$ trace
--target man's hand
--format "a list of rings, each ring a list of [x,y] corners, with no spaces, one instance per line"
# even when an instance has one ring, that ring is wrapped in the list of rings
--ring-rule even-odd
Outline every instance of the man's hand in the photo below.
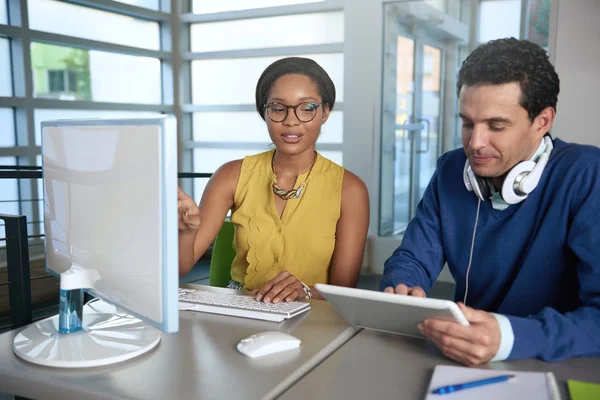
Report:
[[[452,359],[468,366],[473,366],[485,363],[491,360],[497,354],[501,340],[501,333],[499,325],[495,317],[490,313],[468,307],[459,301],[458,305],[472,326],[464,326],[455,322],[432,319],[427,319],[418,325],[419,330],[436,344],[443,354]]]
[[[304,299],[306,295],[303,284],[293,275],[287,271],[283,271],[265,284],[261,289],[255,292],[257,300],[262,300],[266,303],[272,302],[276,304],[282,301],[289,302],[298,299]]]
[[[395,287],[385,287],[384,292],[389,293],[393,293],[418,297],[427,297],[425,291],[421,288],[417,286],[408,288],[406,284],[400,284]]]

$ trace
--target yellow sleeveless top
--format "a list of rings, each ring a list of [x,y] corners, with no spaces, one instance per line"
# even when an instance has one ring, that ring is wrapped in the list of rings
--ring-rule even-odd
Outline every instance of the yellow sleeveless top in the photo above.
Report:
[[[344,168],[318,154],[305,189],[300,198],[287,200],[281,219],[276,210],[272,185],[274,175],[271,162],[275,150],[243,158],[240,174],[235,193],[231,219],[235,226],[234,248],[237,254],[232,264],[231,275],[233,280],[242,284],[248,290],[259,289],[281,271],[286,270],[308,285],[328,282],[329,268],[335,245],[336,226],[340,217],[341,201],[341,191]],[[308,172],[298,176],[294,188],[298,187],[309,176]]]

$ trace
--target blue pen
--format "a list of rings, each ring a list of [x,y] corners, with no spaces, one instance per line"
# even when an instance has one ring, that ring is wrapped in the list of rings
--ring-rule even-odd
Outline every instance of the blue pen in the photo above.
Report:
[[[501,375],[503,376],[498,376],[465,383],[445,386],[439,388],[432,391],[433,394],[448,394],[457,391],[461,390],[480,386],[490,384],[507,381],[510,379],[515,377],[515,375]]]

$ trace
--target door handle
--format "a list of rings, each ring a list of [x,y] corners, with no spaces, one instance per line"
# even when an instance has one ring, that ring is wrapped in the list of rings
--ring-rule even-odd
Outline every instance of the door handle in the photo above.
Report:
[[[430,131],[430,121],[427,119],[417,119],[418,123],[424,122],[426,126],[426,136],[425,141],[426,145],[424,150],[419,149],[415,151],[418,153],[426,153],[429,151]]]
[[[395,127],[396,130],[401,130],[406,132],[405,137],[409,140],[403,139],[401,148],[402,147],[401,151],[404,153],[410,153],[410,147],[406,150],[405,142],[414,140],[414,132],[421,132],[423,129],[423,125],[418,122],[416,123],[397,124]]]

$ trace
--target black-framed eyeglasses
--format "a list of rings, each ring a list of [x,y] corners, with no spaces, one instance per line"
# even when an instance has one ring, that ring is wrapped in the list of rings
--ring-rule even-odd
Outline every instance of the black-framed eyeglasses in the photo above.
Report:
[[[272,121],[278,123],[282,122],[287,118],[289,108],[293,109],[295,116],[302,122],[310,122],[316,117],[317,109],[323,105],[324,103],[303,102],[299,104],[292,106],[276,102],[272,102],[264,105],[267,114]]]

